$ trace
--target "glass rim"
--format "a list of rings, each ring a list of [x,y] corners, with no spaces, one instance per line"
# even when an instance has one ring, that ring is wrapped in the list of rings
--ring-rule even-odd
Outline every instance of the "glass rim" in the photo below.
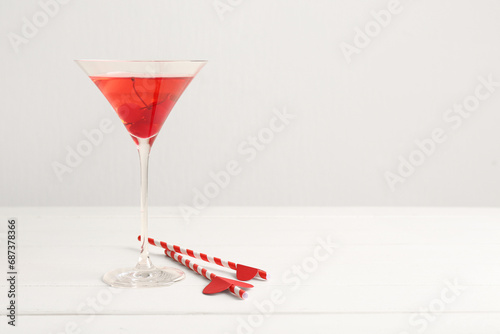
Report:
[[[117,60],[109,59],[74,59],[75,62],[111,62],[136,63],[140,62],[145,63],[183,63],[181,62],[190,63],[199,63],[202,62],[207,64],[208,60],[121,60],[115,59]]]

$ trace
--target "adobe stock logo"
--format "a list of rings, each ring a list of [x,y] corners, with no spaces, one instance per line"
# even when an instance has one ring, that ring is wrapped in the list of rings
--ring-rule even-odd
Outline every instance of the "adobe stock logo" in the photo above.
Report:
[[[279,284],[268,293],[266,298],[253,301],[254,310],[250,312],[246,315],[237,316],[237,326],[232,332],[238,334],[249,334],[260,333],[260,330],[279,309],[293,294],[297,290],[304,287],[306,282],[313,277],[318,274],[318,271],[339,250],[339,245],[333,241],[330,235],[323,237],[317,237],[317,242],[312,250],[312,254],[303,258],[284,271],[281,276],[281,284]],[[226,331],[225,334],[230,334]]]
[[[243,0],[214,0],[213,5],[213,7],[218,16],[221,21],[223,21],[225,17],[225,13],[230,12],[231,12],[243,2]]]
[[[387,5],[387,9],[382,9],[378,11],[372,10],[370,13],[373,19],[367,22],[362,29],[357,26],[354,29],[355,34],[352,43],[344,42],[340,43],[340,48],[348,64],[352,63],[352,56],[355,54],[360,54],[362,50],[366,48],[371,44],[372,40],[378,36],[382,31],[385,28],[392,22],[393,16],[400,14],[402,12],[403,8],[399,1],[400,0],[390,0]]]
[[[237,149],[237,156],[227,162],[222,170],[215,171],[210,171],[208,176],[211,179],[200,188],[197,187],[193,189],[193,195],[189,205],[181,203],[179,210],[187,223],[192,216],[196,216],[200,214],[202,210],[206,209],[215,198],[225,189],[226,189],[234,178],[241,174],[245,167],[256,159],[260,153],[268,148],[278,135],[279,133],[283,132],[296,117],[285,108],[281,110],[275,108],[272,112],[272,116],[265,127],[261,128],[256,134],[250,135],[238,144]]]
[[[102,119],[98,128],[92,129],[90,131],[84,130],[82,132],[86,139],[83,139],[78,142],[75,149],[69,146],[65,146],[67,153],[64,162],[62,163],[58,161],[53,161],[51,165],[54,172],[59,181],[63,182],[63,175],[67,173],[72,173],[74,169],[81,165],[85,157],[89,156],[93,152],[94,148],[100,146],[104,139],[104,134],[109,134],[114,130],[114,126],[109,119]]]
[[[399,332],[399,334],[422,333],[426,331],[445,311],[449,309],[451,304],[455,303],[463,293],[467,290],[466,286],[462,286],[458,281],[456,277],[454,280],[444,280],[445,287],[441,289],[439,295],[432,299],[424,306],[419,307],[418,311],[411,315],[408,321],[410,328],[406,331]]]
[[[19,47],[24,44],[25,45],[37,35],[40,29],[44,27],[49,23],[50,19],[55,17],[59,13],[61,6],[67,4],[71,0],[41,0],[38,2],[40,9],[33,14],[30,19],[26,17],[22,17],[22,24],[20,29],[21,35],[10,31],[7,36],[12,47],[17,54],[19,51]]]
[[[469,119],[479,108],[483,102],[491,97],[497,90],[500,86],[500,82],[492,80],[494,75],[490,74],[486,77],[480,76],[477,78],[479,82],[476,86],[473,93],[469,94],[459,103],[454,103],[453,107],[449,108],[443,113],[442,118],[448,129],[444,126],[434,128],[430,133],[429,137],[421,139],[416,139],[414,143],[416,147],[406,157],[402,155],[398,155],[398,165],[394,171],[385,171],[384,177],[390,189],[394,192],[398,183],[405,183],[407,179],[413,175],[419,167],[423,165],[438,149],[440,145],[447,141],[452,133],[460,128],[466,119]]]

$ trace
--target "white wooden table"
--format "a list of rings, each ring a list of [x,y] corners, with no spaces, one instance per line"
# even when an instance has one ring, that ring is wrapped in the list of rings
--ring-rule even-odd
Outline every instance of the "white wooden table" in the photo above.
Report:
[[[101,280],[102,274],[109,270],[134,264],[138,254],[139,213],[137,208],[1,208],[0,241],[0,266],[6,274],[6,226],[8,217],[18,217],[18,316],[16,329],[6,325],[7,287],[5,278],[0,282],[0,333],[144,333],[150,331],[181,333],[388,333],[500,333],[500,209],[485,208],[211,208],[186,223],[175,208],[151,208],[150,236],[172,242],[211,254],[268,270],[272,276],[270,281],[251,280],[255,287],[249,290],[250,299],[242,301],[227,293],[209,296],[201,294],[207,280],[188,270],[186,279],[169,287],[137,290],[110,289]],[[152,259],[156,265],[182,267],[164,256],[159,248],[151,247]],[[334,248],[320,248],[329,238],[334,242]],[[230,277],[232,272],[209,266],[215,271]]]

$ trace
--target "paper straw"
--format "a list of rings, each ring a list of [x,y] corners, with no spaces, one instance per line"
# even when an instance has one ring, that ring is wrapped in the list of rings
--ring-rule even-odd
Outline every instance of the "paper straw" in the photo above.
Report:
[[[184,258],[183,256],[176,252],[171,251],[166,248],[165,254],[171,258],[187,267],[210,280],[216,279],[217,275],[203,267],[197,264],[192,262],[188,259]],[[235,285],[230,285],[229,290],[232,294],[241,299],[248,299],[248,293],[244,290]]]
[[[208,254],[201,253],[175,245],[169,244],[163,241],[159,241],[152,238],[148,238],[148,243],[152,245],[160,247],[178,253],[183,254],[199,259],[203,260],[210,263],[216,264],[220,266],[236,270],[238,265],[237,263],[230,261],[223,260],[220,258],[207,255]],[[258,269],[257,274],[260,278],[267,280],[268,276],[269,276],[264,270]],[[141,237],[139,235],[138,240],[141,241]]]

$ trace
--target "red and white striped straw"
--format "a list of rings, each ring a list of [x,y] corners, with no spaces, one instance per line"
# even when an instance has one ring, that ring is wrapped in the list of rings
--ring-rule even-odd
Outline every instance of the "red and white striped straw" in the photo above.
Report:
[[[175,245],[169,244],[163,241],[159,241],[152,238],[148,238],[148,243],[174,252],[183,254],[212,263],[228,268],[235,270],[237,270],[238,264],[230,261],[223,260],[217,257],[210,256],[206,254],[198,252]],[[268,274],[264,270],[258,269],[257,274],[260,278],[264,279],[268,279]],[[138,238],[140,242],[141,240],[140,235]]]
[[[216,279],[217,275],[203,267],[197,264],[192,262],[188,259],[184,258],[183,256],[176,252],[166,249],[165,252],[166,255],[187,267],[210,280]],[[244,290],[233,284],[234,285],[230,285],[229,290],[231,293],[239,298],[244,299],[248,299],[248,293]]]

